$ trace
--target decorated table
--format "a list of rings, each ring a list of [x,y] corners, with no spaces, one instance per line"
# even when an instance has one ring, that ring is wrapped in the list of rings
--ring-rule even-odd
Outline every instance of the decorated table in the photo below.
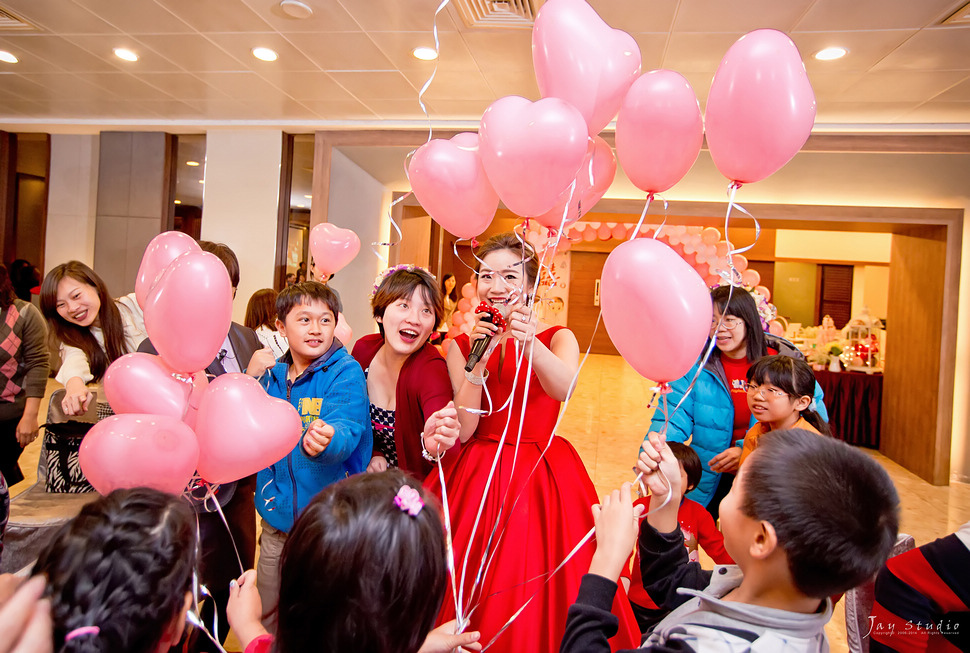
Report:
[[[815,372],[815,376],[824,393],[824,402],[829,414],[829,422],[833,436],[853,445],[878,448],[880,442],[881,410],[883,375],[876,373],[872,374],[851,371],[835,372],[823,370]]]

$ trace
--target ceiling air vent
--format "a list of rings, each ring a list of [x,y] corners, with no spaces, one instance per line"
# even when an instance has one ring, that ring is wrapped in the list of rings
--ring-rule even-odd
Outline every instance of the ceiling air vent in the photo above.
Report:
[[[959,8],[952,14],[940,23],[941,26],[966,26],[970,25],[970,3],[967,3]]]
[[[454,4],[468,27],[532,28],[537,13],[544,0],[455,0]]]
[[[37,27],[18,17],[5,9],[0,8],[0,32],[12,32],[35,31],[39,31]]]

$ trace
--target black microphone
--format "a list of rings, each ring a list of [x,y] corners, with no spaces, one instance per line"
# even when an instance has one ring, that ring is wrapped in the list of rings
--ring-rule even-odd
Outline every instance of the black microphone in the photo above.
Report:
[[[465,368],[465,372],[471,372],[479,361],[486,351],[492,339],[492,335],[488,335],[474,341]],[[494,319],[492,313],[485,312],[480,319],[483,322],[494,324]]]

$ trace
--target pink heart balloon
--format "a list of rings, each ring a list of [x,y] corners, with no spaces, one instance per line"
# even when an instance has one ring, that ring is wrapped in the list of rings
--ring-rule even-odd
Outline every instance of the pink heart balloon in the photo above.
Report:
[[[355,258],[360,248],[360,241],[356,233],[349,229],[340,228],[330,223],[322,223],[315,226],[310,232],[310,251],[314,259],[315,266],[321,275],[331,275],[343,268]]]
[[[661,193],[676,184],[690,169],[697,158],[703,142],[703,123],[699,105],[694,92],[688,81],[678,73],[668,70],[655,70],[646,73],[636,80],[630,88],[620,108],[616,128],[616,142],[617,154],[624,171],[635,186],[649,193]]]
[[[144,253],[136,278],[135,286],[136,302],[144,309],[148,295],[160,275],[169,264],[182,254],[191,251],[201,251],[198,243],[190,236],[184,233],[175,231],[168,231],[160,234],[151,240]]]
[[[198,251],[182,254],[166,268],[148,296],[144,309],[145,326],[153,346],[168,366],[181,373],[190,374],[202,369],[211,363],[219,352],[229,330],[232,312],[232,291],[227,269],[219,258],[207,252]]]
[[[141,413],[171,416],[177,419],[183,419],[192,389],[191,379],[181,380],[175,377],[176,372],[167,366],[158,356],[139,352],[123,355],[110,364],[103,378],[103,385],[107,399],[115,413]]]
[[[254,378],[244,374],[225,374],[212,381],[202,398],[196,421],[196,430],[200,451],[198,466],[199,474],[210,483],[223,483],[249,476],[283,459],[300,441],[302,434],[302,420],[292,405],[284,400],[270,397]]]
[[[500,199],[489,182],[479,155],[479,134],[464,132],[456,135],[450,140],[434,139],[419,148],[412,157],[408,166],[409,178],[414,195],[431,217],[447,231],[461,238],[471,238],[484,232],[492,221]]]
[[[533,30],[533,60],[537,81],[542,97],[556,97],[566,101],[579,110],[588,126],[589,136],[599,133],[615,116],[628,89],[640,73],[641,53],[635,40],[628,34],[607,25],[585,0],[548,0],[539,11]]]
[[[696,361],[709,335],[712,305],[708,290],[699,274],[669,246],[656,239],[641,238],[621,243],[609,255],[603,269],[601,285],[602,316],[609,336],[625,360],[645,378],[659,382],[670,382],[683,376]]]
[[[556,206],[549,211],[535,218],[539,224],[552,229],[559,229],[561,225],[569,226],[591,210],[607,191],[615,178],[616,168],[616,159],[608,143],[599,136],[595,136],[588,141],[586,157],[575,178],[576,186],[572,194],[568,189],[564,192]],[[563,215],[568,201],[570,207],[563,225]]]
[[[180,494],[194,474],[199,456],[199,446],[195,435],[188,426],[176,418],[168,416],[143,414],[124,414],[109,417],[95,424],[85,436],[79,450],[79,462],[82,472],[94,488],[103,496],[118,488],[148,487],[173,494]]]
[[[726,53],[715,74],[707,101],[705,124],[708,145],[714,162],[720,172],[730,180],[741,183],[751,183],[766,178],[785,165],[800,149],[810,136],[816,113],[815,97],[797,47],[785,33],[769,29],[759,29],[744,35]]]
[[[519,216],[528,217],[542,215],[554,206],[563,192],[571,185],[586,155],[588,137],[585,123],[579,111],[558,98],[547,98],[534,103],[519,96],[507,96],[495,101],[485,112],[480,123],[480,155],[489,180],[506,206]]]

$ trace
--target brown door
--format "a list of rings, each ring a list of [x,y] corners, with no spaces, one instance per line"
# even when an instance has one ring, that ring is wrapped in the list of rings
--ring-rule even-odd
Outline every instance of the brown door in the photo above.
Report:
[[[816,324],[820,324],[823,317],[829,315],[833,318],[836,328],[841,329],[851,318],[851,302],[852,298],[853,266],[849,265],[838,265],[820,264],[818,268],[818,290]]]
[[[581,353],[585,353],[593,337],[591,353],[619,355],[608,335],[604,323],[600,322],[594,338],[593,334],[601,308],[596,301],[597,287],[608,253],[580,252],[572,251],[571,256],[571,264],[572,268],[569,287],[568,325],[578,339]]]

